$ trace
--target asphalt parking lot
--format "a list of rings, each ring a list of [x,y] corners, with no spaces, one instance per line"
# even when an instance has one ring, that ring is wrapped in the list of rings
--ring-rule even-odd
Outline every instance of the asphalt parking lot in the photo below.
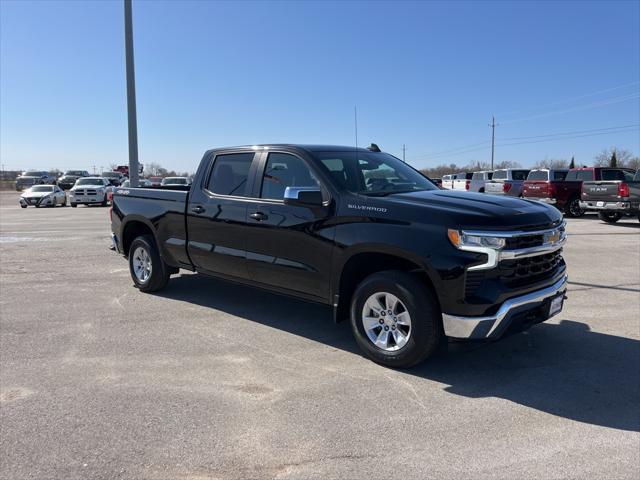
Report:
[[[3,479],[243,479],[612,478],[637,478],[640,460],[640,222],[630,218],[609,226],[592,216],[568,221],[569,240],[564,252],[570,275],[569,299],[562,314],[528,332],[493,344],[458,346],[412,370],[394,371],[376,365],[360,355],[346,323],[334,325],[326,308],[187,273],[174,278],[161,294],[143,294],[132,287],[125,259],[109,250],[108,209],[99,207],[19,209],[16,192],[1,192],[0,199],[0,472]]]

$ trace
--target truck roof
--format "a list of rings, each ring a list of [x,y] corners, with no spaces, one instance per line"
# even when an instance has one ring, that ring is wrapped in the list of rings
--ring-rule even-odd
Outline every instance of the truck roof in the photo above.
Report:
[[[211,151],[241,149],[252,149],[256,150],[274,148],[280,148],[301,149],[310,152],[323,152],[336,151],[345,152],[352,151],[367,152],[371,153],[371,151],[366,148],[362,147],[349,146],[329,145],[305,144],[272,143],[267,144],[259,144],[214,148],[209,151]]]

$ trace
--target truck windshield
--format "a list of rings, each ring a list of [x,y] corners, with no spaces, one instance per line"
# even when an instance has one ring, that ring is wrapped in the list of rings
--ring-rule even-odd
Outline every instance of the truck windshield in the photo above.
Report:
[[[381,196],[396,193],[403,193],[415,191],[438,190],[436,186],[421,174],[397,158],[385,153],[371,152],[349,151],[347,152],[316,152],[315,156],[319,159],[321,164],[340,186],[354,193]]]

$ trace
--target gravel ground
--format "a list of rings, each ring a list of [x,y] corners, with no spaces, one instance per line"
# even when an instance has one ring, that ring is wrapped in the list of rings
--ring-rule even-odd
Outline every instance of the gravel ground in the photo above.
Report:
[[[152,296],[133,289],[125,260],[109,250],[108,211],[101,207],[19,209],[16,192],[1,192],[0,201],[0,477],[4,479],[261,479],[596,478],[637,478],[640,465],[640,224],[636,218],[607,226],[592,216],[568,221],[569,240],[565,251],[570,277],[569,298],[561,314],[529,331],[490,345],[458,345],[415,369],[397,372],[376,365],[359,355],[347,324],[333,325],[327,308],[187,273],[173,278],[166,290]]]

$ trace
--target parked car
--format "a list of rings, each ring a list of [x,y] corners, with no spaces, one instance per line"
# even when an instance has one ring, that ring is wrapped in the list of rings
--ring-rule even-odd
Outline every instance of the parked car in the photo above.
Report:
[[[76,207],[80,204],[100,204],[103,206],[107,206],[108,202],[108,190],[111,184],[108,179],[101,177],[85,177],[77,180],[75,185],[69,190],[69,200],[71,207]]]
[[[67,190],[73,187],[77,179],[90,176],[89,171],[73,170],[68,170],[58,179],[57,183],[63,190]]]
[[[583,182],[582,186],[580,208],[598,211],[599,218],[608,223],[615,223],[625,215],[635,215],[640,221],[640,169],[633,174],[626,169],[604,174],[603,177],[616,176],[616,180],[587,181]]]
[[[159,291],[182,268],[330,305],[336,322],[349,318],[357,344],[370,359],[391,367],[409,367],[429,357],[445,337],[464,339],[495,339],[545,320],[561,311],[567,283],[566,268],[560,251],[565,241],[564,223],[561,213],[545,204],[513,198],[488,198],[482,194],[441,190],[406,163],[377,149],[327,146],[269,145],[206,151],[189,191],[154,189],[118,189],[114,192],[111,229],[114,248],[127,257],[134,285],[143,292]]]
[[[492,179],[493,175],[493,171],[477,171],[479,172],[474,172],[472,176],[468,185],[468,191],[475,192],[484,193],[485,191],[486,183]]]
[[[26,188],[29,188],[34,185],[38,185],[47,184],[54,185],[56,182],[56,178],[45,171],[26,171],[16,178],[16,190],[20,191]]]
[[[453,175],[443,175],[442,179],[442,183],[440,186],[444,189],[452,189],[452,187]]]
[[[101,176],[102,178],[106,178],[109,182],[112,185],[116,187],[120,186],[127,178],[120,172],[113,171],[111,172],[104,172]]]
[[[459,190],[468,191],[469,189],[470,183],[473,173],[471,172],[467,172],[463,173],[455,174],[452,184],[452,190]]]
[[[515,197],[522,197],[522,186],[527,177],[529,170],[523,169],[500,169],[494,171],[491,180],[486,182],[485,187],[485,193],[497,195],[505,195]]]
[[[34,185],[22,193],[19,200],[20,206],[25,209],[29,206],[33,206],[37,207],[44,206],[54,207],[58,205],[66,206],[66,194],[58,185]]]
[[[442,178],[431,178],[427,177],[430,181],[440,188],[444,188],[442,186],[443,180],[442,182]]]
[[[564,179],[556,178],[554,173],[554,180],[527,180],[526,187],[525,198],[532,200],[536,200],[553,205],[563,212],[568,216],[575,217],[580,217],[584,215],[585,211],[580,205],[580,201],[583,181],[588,181],[611,180],[615,179],[618,171],[628,171],[633,172],[633,170],[607,167],[581,167],[568,170]],[[564,174],[561,173],[556,176],[560,177]]]
[[[188,186],[190,183],[188,178],[186,177],[166,177],[162,179],[161,186]]]
[[[151,183],[151,187],[153,188],[157,188],[160,187],[162,183],[163,177],[157,176],[152,176],[148,178]]]

